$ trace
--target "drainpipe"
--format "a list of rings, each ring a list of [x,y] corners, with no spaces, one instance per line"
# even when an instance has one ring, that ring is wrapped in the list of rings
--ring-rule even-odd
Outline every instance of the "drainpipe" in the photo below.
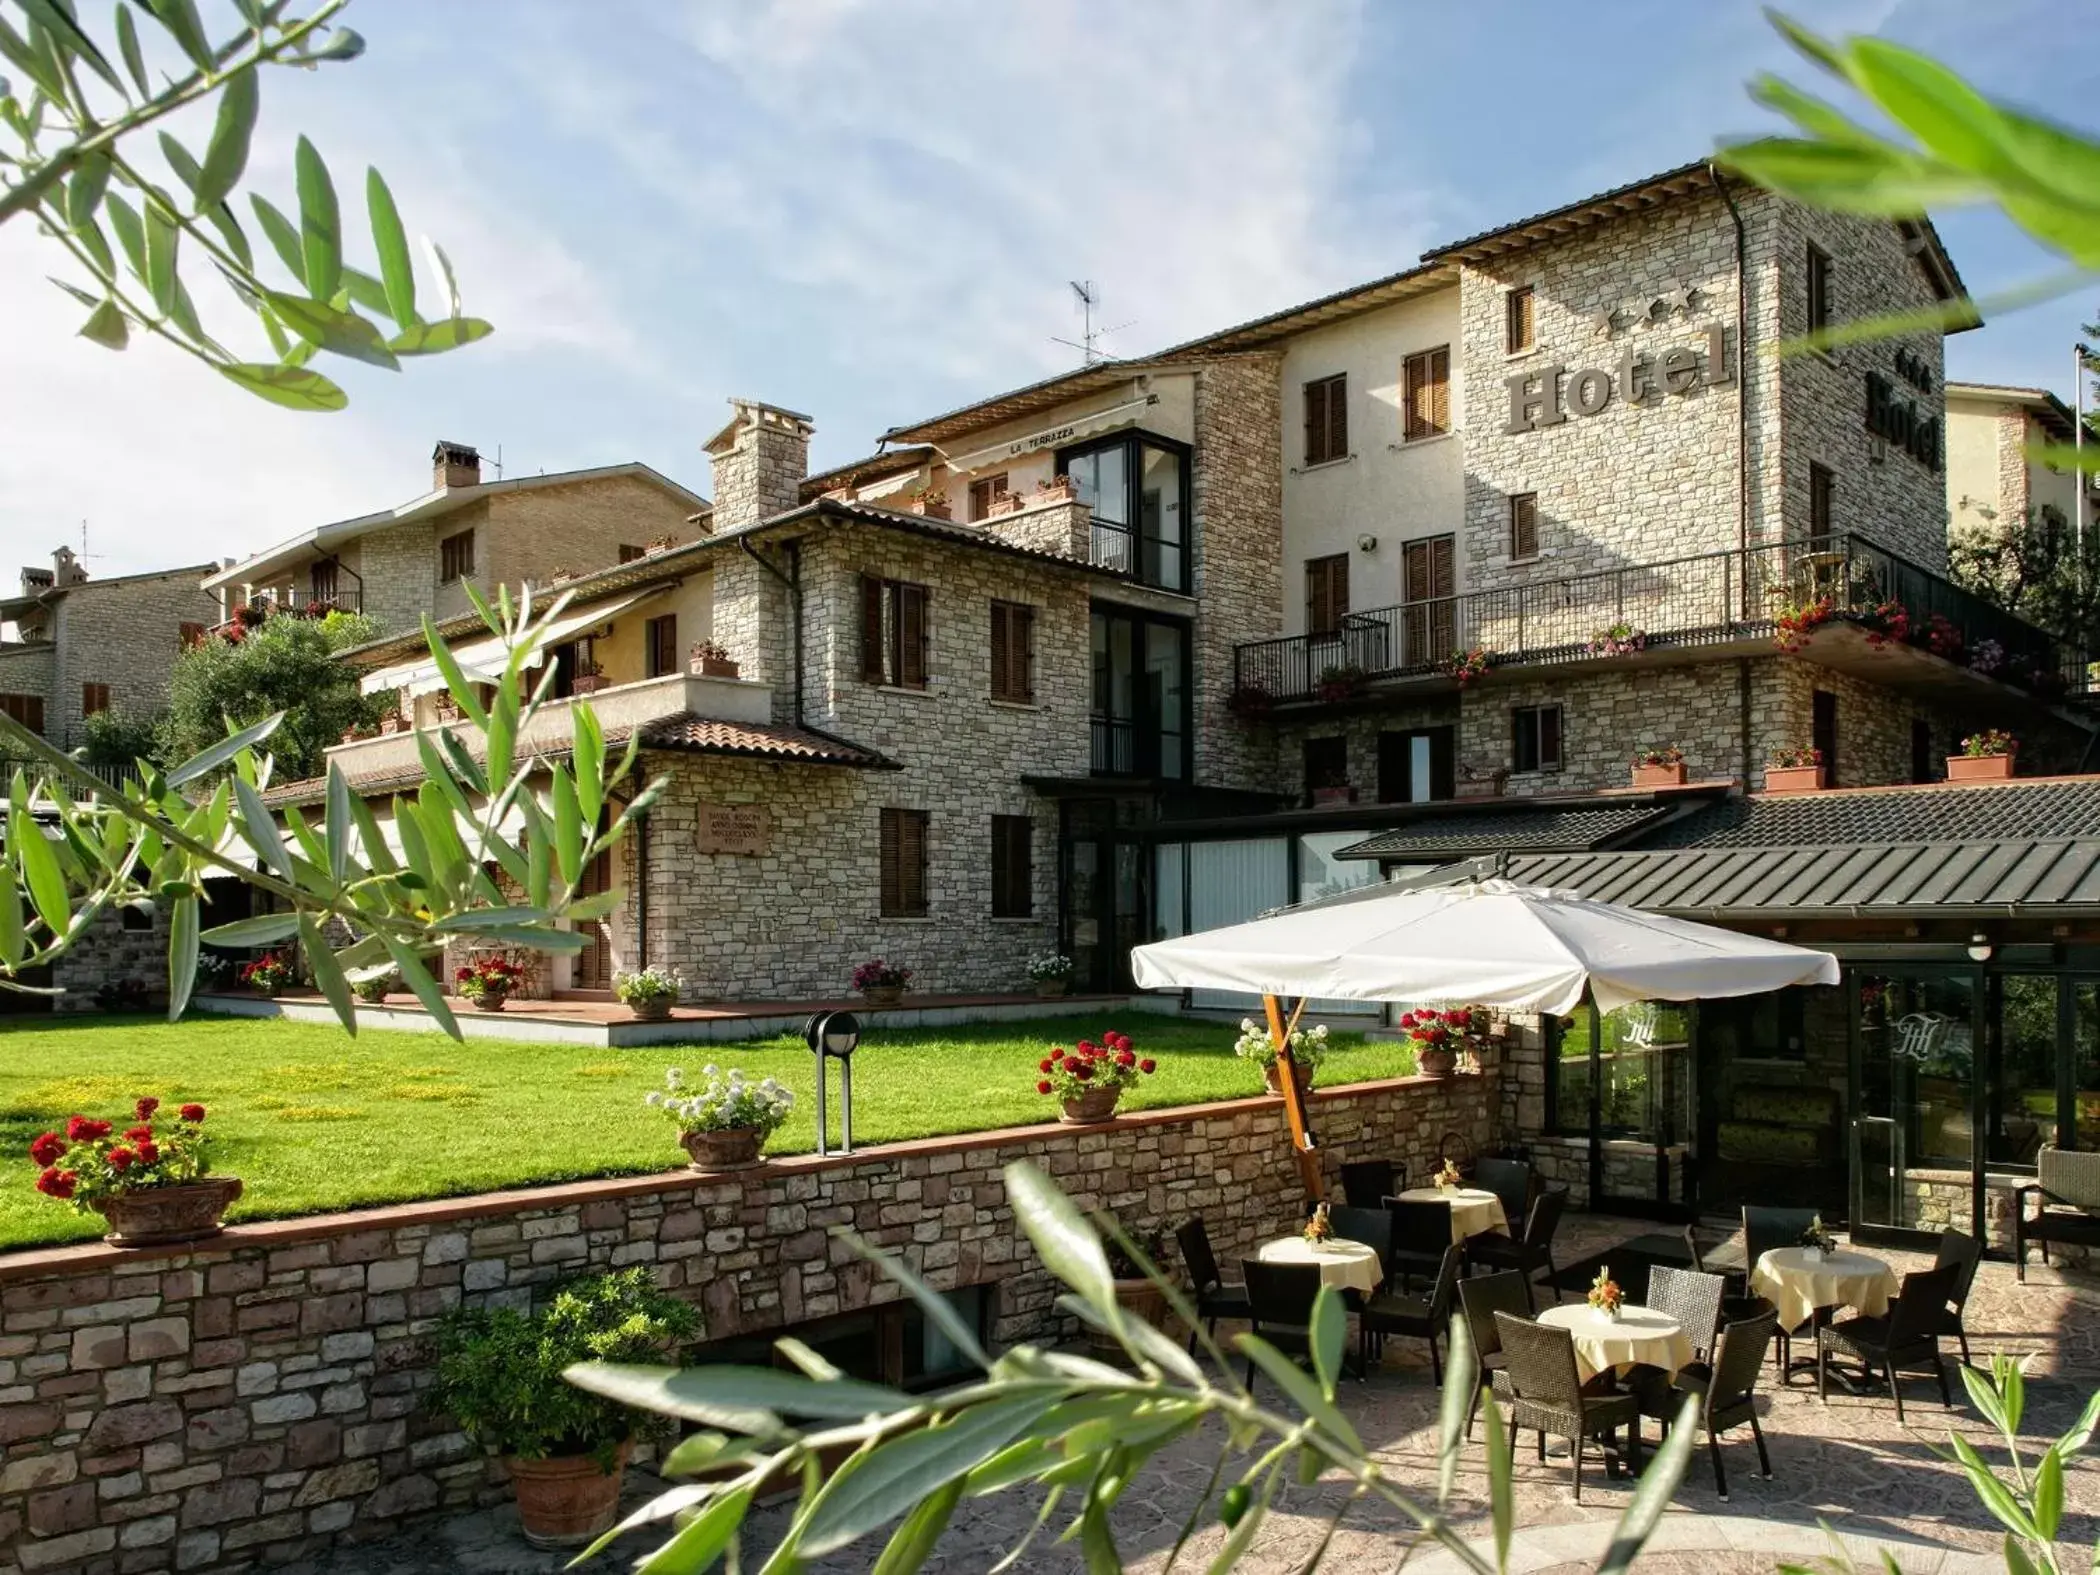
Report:
[[[791,603],[793,638],[793,720],[798,728],[804,726],[804,612],[800,573],[799,542],[789,542],[786,547],[792,573],[785,573],[755,549],[748,536],[741,535],[736,538],[740,549],[787,589]]]
[[[1747,622],[1750,616],[1749,556],[1749,378],[1747,288],[1747,242],[1745,225],[1739,209],[1715,164],[1709,162],[1706,169],[1714,188],[1728,210],[1734,228],[1737,295],[1736,310],[1736,337],[1738,408],[1738,442],[1736,468],[1738,527],[1738,592],[1742,618]],[[1754,750],[1751,734],[1752,688],[1750,661],[1746,658],[1738,661],[1740,768],[1743,793],[1751,792]]]

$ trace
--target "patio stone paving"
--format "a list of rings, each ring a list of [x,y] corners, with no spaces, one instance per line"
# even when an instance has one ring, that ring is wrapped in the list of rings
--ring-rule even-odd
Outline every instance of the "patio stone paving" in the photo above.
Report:
[[[1872,1568],[1887,1545],[1907,1575],[1965,1575],[1999,1567],[2000,1532],[1976,1501],[1960,1470],[1933,1453],[1957,1429],[1989,1460],[2003,1455],[1950,1371],[1955,1407],[1944,1411],[1929,1377],[1905,1383],[1909,1426],[1899,1427],[1886,1394],[1857,1398],[1835,1392],[1824,1407],[1807,1382],[1773,1392],[1768,1367],[1761,1405],[1775,1478],[1759,1480],[1747,1430],[1723,1443],[1731,1500],[1718,1502],[1702,1446],[1639,1568],[1647,1575],[1747,1575],[1831,1551],[1823,1520]],[[1986,1263],[1968,1308],[1971,1346],[1979,1362],[1996,1350],[2030,1354],[2023,1444],[2031,1453],[2071,1424],[2100,1377],[2100,1276],[2031,1267],[2028,1285],[2017,1284],[2009,1264]],[[1527,1438],[1516,1465],[1517,1536],[1510,1567],[1521,1575],[1591,1568],[1632,1489],[1595,1466],[1585,1469],[1583,1503],[1572,1501],[1565,1454],[1540,1465]],[[525,1548],[507,1506],[288,1567],[301,1575],[551,1574],[565,1559]],[[1434,1493],[1436,1397],[1420,1342],[1398,1340],[1366,1382],[1343,1384],[1342,1405],[1380,1460],[1400,1480]],[[1200,1430],[1156,1458],[1120,1502],[1113,1523],[1129,1569],[1156,1572],[1218,1456],[1219,1434]],[[1015,1495],[973,1502],[958,1516],[927,1568],[945,1575],[980,1575],[1000,1559],[1032,1518],[1039,1501]],[[1325,1482],[1283,1493],[1246,1571],[1272,1575],[1304,1567],[1344,1491]],[[1323,1567],[1340,1575],[1382,1575],[1399,1565],[1410,1530],[1395,1512],[1358,1505],[1346,1518]],[[2100,1536],[2100,1469],[2088,1458],[2068,1472],[2064,1542],[2088,1550]],[[1571,1216],[1562,1230],[1560,1261],[1569,1263],[1655,1227],[1625,1220]],[[1486,1536],[1485,1483],[1477,1442],[1461,1475],[1455,1512],[1469,1535]],[[1027,1571],[1078,1571],[1073,1549],[1039,1543],[1016,1566]],[[874,1537],[811,1568],[844,1573],[869,1569],[881,1544]],[[1193,1538],[1179,1568],[1202,1569],[1223,1539],[1214,1520]],[[1413,1575],[1449,1575],[1460,1566],[1432,1545],[1407,1561]],[[768,1547],[786,1515],[775,1509],[755,1516],[753,1530]],[[644,1550],[640,1543],[603,1555],[602,1567],[619,1569]],[[1930,1266],[1922,1257],[1876,1249],[1900,1270]],[[637,1501],[655,1486],[646,1478],[631,1484]]]

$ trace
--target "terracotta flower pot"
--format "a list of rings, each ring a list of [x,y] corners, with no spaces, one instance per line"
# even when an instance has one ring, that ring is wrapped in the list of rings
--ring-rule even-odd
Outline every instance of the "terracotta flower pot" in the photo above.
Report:
[[[1767,766],[1764,790],[1771,794],[1818,792],[1827,786],[1825,768],[1818,766],[1803,766],[1791,767]]]
[[[1038,996],[1047,998],[1062,997],[1068,993],[1069,979],[1064,976],[1038,979],[1033,983]]]
[[[646,1022],[662,1022],[670,1020],[673,1003],[672,997],[654,997],[627,1003],[634,1020]]]
[[[606,1473],[588,1456],[560,1457],[532,1460],[505,1457],[503,1464],[513,1483],[524,1537],[533,1547],[564,1548],[585,1545],[611,1526],[616,1516],[630,1445],[621,1443],[611,1472]]]
[[[1283,1091],[1280,1063],[1272,1061],[1263,1068],[1264,1080],[1269,1093],[1280,1096]],[[1301,1096],[1312,1088],[1314,1075],[1312,1070],[1294,1061],[1293,1066],[1296,1083]]]
[[[504,1010],[511,992],[506,988],[484,986],[480,995],[471,1002],[477,1010],[488,1012],[500,1012]]]
[[[1649,789],[1681,786],[1686,783],[1688,773],[1686,763],[1679,762],[1674,764],[1654,765],[1634,765],[1633,770],[1633,786],[1638,789]]]
[[[1163,1327],[1166,1321],[1167,1305],[1164,1293],[1150,1281],[1144,1278],[1118,1279],[1112,1281],[1116,1302],[1137,1320],[1158,1328]],[[1124,1352],[1121,1343],[1108,1333],[1089,1326],[1089,1343],[1097,1354],[1112,1358]]]
[[[1457,1053],[1447,1046],[1427,1046],[1420,1050],[1418,1057],[1418,1074],[1427,1077],[1441,1078],[1451,1076],[1456,1067]]]
[[[740,665],[737,660],[725,658],[705,657],[700,660],[699,669],[702,676],[717,678],[735,679],[740,676]]]
[[[2004,755],[1975,757],[1960,755],[1947,757],[1947,781],[1952,782],[2003,781],[2013,778],[2016,755],[2009,753]]]
[[[749,1127],[707,1131],[682,1132],[679,1141],[688,1153],[693,1168],[708,1171],[744,1168],[760,1163],[763,1138],[758,1129]]]
[[[219,1233],[224,1212],[243,1192],[241,1178],[212,1176],[180,1185],[146,1188],[94,1200],[93,1206],[104,1215],[110,1229],[103,1240],[115,1246],[142,1247],[207,1238]]]
[[[1116,1087],[1092,1088],[1076,1098],[1063,1100],[1062,1122],[1072,1124],[1095,1124],[1109,1121],[1115,1118],[1121,1090]]]
[[[892,1007],[898,1005],[904,993],[904,987],[900,985],[867,986],[862,992],[868,1004],[875,1007]]]
[[[579,674],[571,678],[571,694],[577,696],[584,696],[596,693],[606,685],[602,675],[590,674]]]

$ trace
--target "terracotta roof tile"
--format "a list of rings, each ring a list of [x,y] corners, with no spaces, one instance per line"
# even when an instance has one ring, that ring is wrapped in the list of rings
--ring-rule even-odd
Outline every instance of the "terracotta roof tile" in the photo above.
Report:
[[[784,725],[736,722],[687,714],[650,724],[643,732],[643,747],[770,758],[805,763],[884,769],[894,765],[886,757],[818,730]]]

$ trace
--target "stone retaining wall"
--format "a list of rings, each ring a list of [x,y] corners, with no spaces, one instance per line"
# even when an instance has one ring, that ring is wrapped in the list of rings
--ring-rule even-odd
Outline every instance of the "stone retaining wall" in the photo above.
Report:
[[[774,1329],[891,1298],[892,1289],[830,1234],[842,1226],[907,1255],[939,1289],[991,1284],[991,1335],[1000,1342],[1060,1335],[1054,1285],[1017,1235],[999,1172],[1015,1158],[1033,1159],[1086,1205],[1110,1208],[1135,1232],[1163,1231],[1200,1212],[1225,1263],[1295,1224],[1301,1199],[1279,1099],[1261,1098],[1133,1116],[1105,1128],[1036,1127],[887,1146],[844,1157],[795,1156],[731,1179],[676,1172],[236,1227],[203,1249],[121,1252],[98,1245],[0,1255],[0,1574],[224,1569],[291,1558],[335,1539],[396,1530],[402,1517],[462,1507],[504,1492],[493,1466],[443,1420],[420,1411],[435,1320],[460,1303],[526,1305],[550,1283],[578,1273],[649,1262],[663,1284],[701,1304],[710,1340]],[[1490,1134],[1488,1080],[1405,1079],[1316,1094],[1312,1113],[1331,1177],[1344,1156],[1392,1155],[1420,1174],[1455,1131],[1479,1149]]]

